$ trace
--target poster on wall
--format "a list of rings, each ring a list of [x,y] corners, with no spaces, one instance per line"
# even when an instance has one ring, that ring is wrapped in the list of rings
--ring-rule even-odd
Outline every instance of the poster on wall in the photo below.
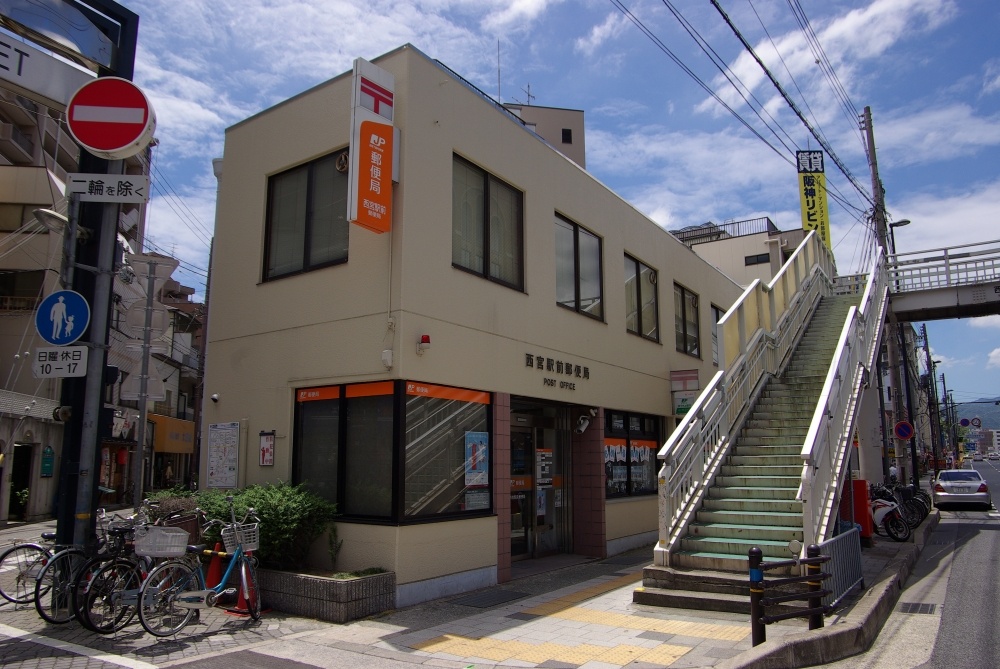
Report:
[[[489,486],[489,441],[487,432],[471,432],[465,432],[465,478],[464,482],[466,487]]]
[[[210,424],[208,436],[208,467],[207,488],[237,488],[237,475],[240,422],[230,423]]]
[[[259,461],[260,466],[274,466],[274,455],[275,431],[265,432],[259,432],[260,441],[259,450],[260,448]]]

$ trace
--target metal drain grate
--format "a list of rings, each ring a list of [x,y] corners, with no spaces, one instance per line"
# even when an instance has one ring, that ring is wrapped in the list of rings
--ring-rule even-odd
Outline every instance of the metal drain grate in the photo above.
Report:
[[[529,593],[501,590],[490,591],[454,600],[450,603],[466,606],[480,608],[488,608],[526,597]]]
[[[899,609],[901,613],[914,614],[934,614],[936,610],[936,604],[916,603],[905,602],[900,604]]]

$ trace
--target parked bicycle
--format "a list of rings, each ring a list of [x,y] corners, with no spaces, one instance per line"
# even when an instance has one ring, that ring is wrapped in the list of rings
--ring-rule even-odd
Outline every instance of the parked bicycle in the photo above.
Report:
[[[154,636],[164,637],[175,635],[187,625],[198,610],[211,608],[217,605],[221,597],[239,594],[246,603],[247,612],[252,620],[259,620],[262,607],[256,571],[256,558],[250,554],[259,548],[259,521],[253,509],[249,508],[241,521],[237,521],[232,496],[227,496],[231,520],[228,524],[218,520],[209,521],[204,528],[219,524],[226,551],[205,550],[205,546],[187,546],[177,543],[177,534],[164,532],[167,528],[149,528],[150,543],[159,552],[179,551],[178,557],[161,563],[148,574],[139,591],[139,619],[144,629]],[[229,558],[229,563],[219,583],[212,587],[207,587],[200,555]],[[235,571],[238,575],[238,590],[227,586]],[[137,553],[141,549],[137,539]]]
[[[16,605],[29,604],[33,603],[35,596],[35,585],[37,577],[51,556],[56,536],[56,532],[42,532],[41,542],[15,541],[14,545],[0,553],[0,595],[6,600]]]
[[[91,556],[104,554],[107,543],[107,526],[110,519],[103,508],[97,510],[96,528],[97,532],[97,543],[89,548],[77,545],[65,546],[51,556],[38,573],[34,585],[34,604],[38,613],[43,619],[52,624],[65,624],[72,620],[76,613],[74,593],[80,571]]]

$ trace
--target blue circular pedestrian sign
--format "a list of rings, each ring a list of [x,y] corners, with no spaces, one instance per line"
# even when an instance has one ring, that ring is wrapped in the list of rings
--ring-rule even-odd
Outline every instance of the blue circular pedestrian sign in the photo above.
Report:
[[[88,328],[90,317],[90,307],[85,298],[77,292],[68,289],[54,292],[42,300],[35,316],[36,329],[41,338],[50,344],[58,346],[68,345],[77,341]]]

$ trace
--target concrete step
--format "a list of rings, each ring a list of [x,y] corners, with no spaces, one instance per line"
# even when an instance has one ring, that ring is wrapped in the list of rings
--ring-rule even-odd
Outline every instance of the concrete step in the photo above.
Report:
[[[728,479],[734,477],[773,478],[773,477],[788,478],[801,477],[803,467],[801,461],[796,465],[767,464],[761,463],[756,465],[736,464],[723,464],[720,468],[720,475]]]
[[[707,562],[699,564],[691,560],[688,565],[678,562],[678,566],[691,566],[695,568],[715,569],[719,568],[723,571],[746,571],[748,563],[748,551],[755,547],[760,549],[765,559],[779,560],[792,558],[786,541],[767,540],[747,538],[695,537],[689,535],[681,539],[680,551],[676,555],[687,554],[689,558],[696,557],[718,559],[724,562]],[[717,567],[712,564],[727,564],[727,567]]]
[[[755,467],[760,466],[785,466],[796,467],[801,471],[802,465],[802,458],[797,454],[777,455],[746,455],[740,454],[728,456],[726,463],[731,465]]]
[[[763,514],[791,514],[797,517],[801,524],[802,512],[802,504],[794,499],[794,492],[791,497],[785,499],[765,498],[731,497],[706,497],[701,510],[707,512],[724,511],[749,512]]]
[[[783,446],[801,449],[806,433],[803,432],[798,435],[791,434],[784,436],[752,436],[740,437],[737,442],[738,446],[774,446],[779,447]]]
[[[759,437],[764,438],[779,438],[791,441],[801,440],[807,433],[811,420],[806,420],[800,422],[788,423],[771,427],[744,427],[740,434],[740,439],[750,439]],[[774,423],[780,423],[780,419],[767,419]]]
[[[707,495],[717,498],[734,499],[777,500],[794,500],[798,490],[798,479],[794,487],[756,487],[715,485],[708,489]]]
[[[762,476],[742,475],[720,476],[716,478],[716,485],[722,487],[753,488],[774,489],[791,488],[793,487],[797,489],[801,480],[801,468],[795,475],[777,476],[770,476],[766,475]]]
[[[785,512],[742,509],[738,510],[724,509],[711,509],[705,506],[696,514],[697,522],[702,523],[713,523],[728,524],[743,523],[751,519],[755,524],[773,527],[795,527],[801,530],[803,521],[801,510],[797,513],[793,512]]]
[[[784,444],[780,445],[770,444],[763,444],[743,443],[738,441],[734,448],[731,452],[738,456],[761,456],[766,457],[799,456],[802,448],[802,444]]]
[[[800,522],[798,527],[786,525],[776,526],[769,526],[757,524],[727,523],[707,523],[695,522],[690,525],[687,539],[702,539],[706,538],[727,540],[777,541],[787,545],[790,540],[803,540],[803,531]]]

